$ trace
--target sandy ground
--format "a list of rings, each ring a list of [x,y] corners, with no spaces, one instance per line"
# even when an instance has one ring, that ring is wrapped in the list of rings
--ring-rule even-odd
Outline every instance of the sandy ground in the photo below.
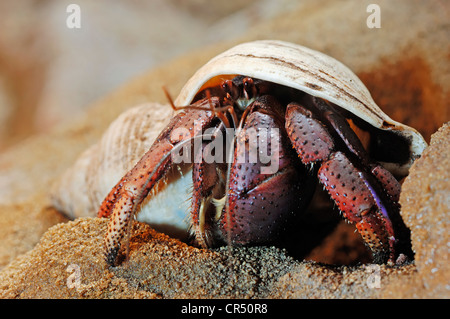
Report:
[[[53,130],[49,134],[35,136],[19,144],[0,157],[1,184],[0,203],[0,297],[9,298],[319,298],[449,298],[450,279],[448,264],[450,175],[448,171],[450,154],[448,148],[450,127],[444,126],[431,140],[431,135],[450,119],[448,104],[450,80],[448,5],[442,1],[399,1],[394,8],[388,1],[378,1],[382,10],[382,29],[368,29],[366,23],[368,2],[352,1],[338,2],[316,1],[304,4],[284,15],[258,25],[234,40],[202,48],[156,68],[131,81],[91,106],[85,115]],[[342,61],[357,73],[372,93],[376,102],[394,119],[417,128],[431,144],[414,166],[404,184],[401,197],[402,215],[411,231],[416,258],[414,264],[392,268],[367,264],[355,266],[333,266],[311,261],[295,260],[284,251],[274,247],[260,247],[236,249],[200,250],[156,232],[147,225],[136,223],[131,242],[129,260],[118,268],[108,268],[103,260],[101,244],[107,221],[95,218],[80,218],[70,222],[52,207],[48,195],[49,187],[75,160],[84,149],[97,141],[110,122],[124,110],[134,105],[149,101],[166,102],[160,86],[170,83],[170,92],[176,92],[196,69],[211,57],[238,42],[262,38],[274,38],[299,43],[322,51]],[[329,252],[327,241],[318,251]],[[411,15],[421,23],[410,24]]]

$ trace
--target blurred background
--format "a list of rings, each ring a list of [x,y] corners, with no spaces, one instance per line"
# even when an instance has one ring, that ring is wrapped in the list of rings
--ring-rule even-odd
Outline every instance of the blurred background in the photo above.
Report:
[[[87,106],[131,78],[190,50],[238,36],[251,26],[289,10],[294,6],[298,6],[302,1],[278,0],[274,1],[262,0],[231,1],[183,0],[119,1],[111,0],[84,0],[71,1],[39,0],[1,0],[0,8],[0,152],[12,145],[35,133],[48,131],[56,125],[79,114]],[[66,21],[72,21],[72,11],[66,12],[71,3],[79,5],[81,28],[68,28]]]

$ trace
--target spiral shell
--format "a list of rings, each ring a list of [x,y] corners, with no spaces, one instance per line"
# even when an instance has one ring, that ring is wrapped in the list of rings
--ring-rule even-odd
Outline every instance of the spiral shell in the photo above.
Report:
[[[198,92],[218,84],[224,79],[240,75],[254,77],[297,89],[329,101],[349,111],[374,127],[382,130],[391,131],[403,137],[409,148],[408,160],[401,163],[383,163],[392,171],[405,175],[415,159],[419,157],[426,145],[422,136],[414,129],[390,119],[375,103],[367,89],[355,74],[340,62],[319,52],[297,45],[280,41],[267,40],[246,43],[236,46],[214,58],[197,71],[184,87],[175,101],[176,106],[190,105]],[[150,147],[152,143],[168,122],[171,115],[170,106],[154,103],[150,103],[133,108],[121,115],[111,125],[98,143],[84,152],[76,162],[60,179],[55,185],[52,192],[52,199],[54,206],[73,218],[84,216],[94,216],[103,199],[120,179],[141,157]],[[150,215],[161,222],[185,228],[187,224],[185,216],[188,209],[185,202],[175,202],[175,196],[159,200],[164,202],[164,206],[171,205],[169,209],[155,208]],[[168,183],[166,187],[174,187],[166,196],[176,193],[187,192],[185,198],[189,198],[190,183],[188,175],[185,171],[181,178],[174,178],[181,183]],[[140,216],[151,210],[148,202],[142,209]]]

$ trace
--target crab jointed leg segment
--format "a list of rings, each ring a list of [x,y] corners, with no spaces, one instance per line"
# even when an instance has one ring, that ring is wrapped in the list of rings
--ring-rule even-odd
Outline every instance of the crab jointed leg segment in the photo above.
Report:
[[[389,217],[381,214],[381,208],[377,204],[374,196],[366,185],[361,177],[360,171],[348,160],[344,154],[339,151],[330,156],[330,159],[324,162],[319,170],[318,175],[319,179],[346,219],[350,222],[354,224],[366,243],[373,251],[375,261],[385,261],[386,257],[393,258],[393,256],[386,255],[393,253],[393,245],[394,235],[392,226]]]
[[[159,136],[151,148],[141,159],[132,170],[129,171],[110,192],[103,202],[98,213],[98,217],[104,217],[111,216],[104,242],[106,250],[106,259],[108,263],[112,265],[116,264],[116,260],[123,240],[129,230],[130,222],[134,216],[139,205],[158,181],[163,177],[172,163],[171,153],[174,148],[181,143],[189,140],[201,134],[204,127],[208,126],[213,118],[212,112],[207,110],[207,105],[204,110],[200,109],[191,109],[183,110],[174,117],[166,128]],[[185,134],[181,135],[173,134],[178,127],[182,128],[191,127],[191,130],[184,130]],[[199,127],[195,127],[194,121],[202,123]],[[216,100],[212,100],[205,103],[216,103]]]
[[[215,165],[203,161],[202,156],[203,152],[199,152],[198,154],[195,154],[196,158],[193,165],[193,186],[194,192],[193,192],[191,208],[192,232],[194,233],[197,244],[203,248],[209,247],[211,243],[211,238],[209,233],[208,224],[206,220],[208,218],[207,213],[208,203],[214,199],[213,191],[217,186],[219,181],[219,177],[216,171]],[[206,147],[204,144],[202,148]]]
[[[398,211],[397,201],[400,191],[400,185],[390,173],[380,166],[369,161],[365,151],[354,132],[350,128],[343,117],[336,112],[324,101],[313,98],[307,108],[296,103],[289,104],[286,113],[286,128],[293,146],[304,164],[319,163],[320,167],[318,171],[318,179],[327,191],[347,221],[354,223],[358,231],[373,253],[375,262],[394,262],[396,235],[388,211]],[[322,123],[328,123],[327,128]]]
[[[105,211],[109,208],[111,213],[111,217],[105,239],[106,256],[108,263],[114,264],[116,258],[120,248],[121,243],[130,225],[129,224],[134,215],[136,208],[152,187],[164,173],[171,158],[166,156],[161,162],[159,157],[149,156],[151,151],[155,155],[155,151],[162,155],[167,154],[174,147],[169,143],[160,143],[149,151],[140,161],[119,183],[105,200],[99,210],[99,216],[105,216]]]

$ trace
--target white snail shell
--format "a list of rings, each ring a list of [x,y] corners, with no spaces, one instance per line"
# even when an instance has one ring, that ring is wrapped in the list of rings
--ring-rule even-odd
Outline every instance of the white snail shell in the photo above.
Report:
[[[197,71],[182,89],[174,104],[180,106],[189,105],[199,91],[218,84],[221,80],[231,78],[235,75],[243,75],[269,81],[294,88],[327,100],[349,111],[378,129],[395,131],[406,138],[410,145],[410,160],[400,165],[393,163],[385,163],[387,168],[394,172],[405,175],[415,159],[419,156],[427,145],[423,138],[416,130],[391,119],[376,105],[367,89],[355,74],[340,62],[322,53],[292,43],[270,40],[245,43],[234,47],[212,59]],[[120,116],[104,134],[98,144],[85,151],[71,168],[57,182],[52,192],[53,204],[60,210],[67,213],[71,217],[94,216],[103,199],[120,179],[140,158],[150,147],[154,140],[167,123],[171,114],[169,106],[152,103],[131,109]],[[182,202],[174,204],[172,198],[161,201],[173,204],[172,208],[159,213],[153,208],[151,215],[169,216],[167,222],[182,227],[186,224],[181,211],[188,210]],[[175,192],[180,192],[190,189],[187,177],[185,181]],[[148,207],[142,207],[144,212]]]
[[[414,129],[393,120],[382,111],[374,101],[368,90],[357,76],[347,67],[337,60],[322,53],[299,45],[287,42],[274,40],[262,40],[240,44],[213,58],[195,73],[182,89],[178,97],[175,101],[175,105],[189,105],[197,92],[205,88],[215,85],[222,79],[231,78],[238,74],[268,81],[297,89],[312,95],[329,101],[349,111],[373,126],[380,129],[394,131],[403,136],[410,141],[410,161],[399,165],[392,163],[384,163],[388,169],[400,175],[406,175],[414,160],[419,157],[427,145],[422,136]]]

